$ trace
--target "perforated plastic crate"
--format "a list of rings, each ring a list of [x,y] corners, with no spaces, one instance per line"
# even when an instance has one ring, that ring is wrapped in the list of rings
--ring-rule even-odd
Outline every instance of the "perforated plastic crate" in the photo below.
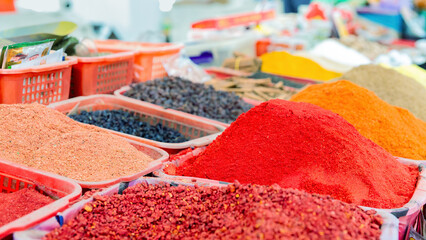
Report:
[[[0,103],[6,104],[27,103],[37,102],[43,104],[48,104],[68,99],[70,90],[71,70],[72,66],[77,63],[77,58],[67,58],[67,60],[59,63],[38,66],[30,68],[13,70],[14,69],[0,69]]]
[[[135,113],[143,121],[153,125],[160,123],[164,126],[178,131],[191,140],[180,143],[164,143],[119,132],[110,130],[114,134],[139,142],[145,143],[165,150],[171,153],[177,152],[183,149],[193,146],[205,146],[215,139],[225,128],[220,125],[206,122],[195,119],[191,116],[183,115],[179,113],[173,113],[169,111],[141,104],[140,101],[122,99],[116,96],[108,95],[92,95],[94,96],[81,97],[75,98],[49,105],[49,107],[57,110],[67,115],[71,111],[78,113],[82,111],[111,110],[117,110],[119,109]]]
[[[98,47],[106,51],[113,52],[131,51],[135,51],[135,59],[134,64],[135,72],[136,76],[135,81],[140,82],[146,81],[167,76],[167,73],[164,68],[162,62],[179,53],[184,46],[180,44],[162,43],[150,43],[132,42],[128,42],[117,40],[98,40],[94,42]]]
[[[31,188],[50,196],[60,197],[61,198],[41,208],[18,219],[0,227],[0,239],[2,239],[16,231],[21,231],[34,226],[64,210],[68,207],[69,203],[79,198],[82,190],[78,184],[66,178],[52,174],[39,171],[4,161],[0,161],[0,192],[9,193],[15,192],[24,188]]]
[[[133,69],[134,63],[134,52],[128,52],[120,52],[98,57],[78,57],[78,63],[73,66],[72,73],[70,96],[72,97],[81,96],[86,96],[96,94],[111,93],[123,86],[127,85],[131,83],[134,75]],[[103,52],[107,51],[103,49],[98,47],[98,51]]]

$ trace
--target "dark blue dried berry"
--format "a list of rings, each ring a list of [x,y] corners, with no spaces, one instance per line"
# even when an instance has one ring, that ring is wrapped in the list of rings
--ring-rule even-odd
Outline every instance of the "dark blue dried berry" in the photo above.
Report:
[[[173,129],[163,126],[160,123],[154,126],[142,121],[135,113],[129,112],[122,110],[101,110],[91,112],[83,111],[78,114],[69,115],[69,117],[77,121],[120,132],[161,142],[172,143],[180,143],[190,140],[179,132]]]

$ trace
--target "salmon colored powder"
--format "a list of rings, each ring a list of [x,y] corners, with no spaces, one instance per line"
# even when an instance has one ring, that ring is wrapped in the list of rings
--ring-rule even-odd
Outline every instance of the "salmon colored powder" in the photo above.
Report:
[[[353,126],[337,114],[308,103],[299,103],[276,99],[265,102],[243,114],[198,156],[184,163],[176,169],[176,174],[180,175],[206,178],[230,182],[237,180],[243,183],[251,183],[269,185],[276,183],[285,188],[293,188],[313,193],[329,195],[336,199],[359,205],[381,208],[393,208],[400,207],[409,201],[414,191],[417,180],[418,172],[417,167],[404,165],[397,161],[395,157],[373,142],[359,134]]]
[[[57,174],[77,180],[94,182],[108,180],[135,174],[145,169],[153,159],[145,154],[139,151],[124,139],[114,135],[101,128],[80,123],[69,118],[63,114],[40,104],[20,104],[12,105],[0,104],[0,145],[2,149],[0,153],[0,159],[11,161],[20,164]]]
[[[408,111],[402,108],[391,105],[377,97],[375,93],[346,80],[343,80],[338,82],[313,85],[293,96],[290,100],[298,102],[308,102],[332,111],[340,115],[349,122],[364,136],[370,139],[388,151],[395,156],[418,160],[426,160],[426,123],[412,114]]]

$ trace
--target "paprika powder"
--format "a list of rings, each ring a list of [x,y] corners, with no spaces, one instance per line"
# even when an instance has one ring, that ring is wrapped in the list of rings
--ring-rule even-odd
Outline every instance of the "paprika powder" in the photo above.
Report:
[[[312,193],[324,194],[343,201],[360,205],[379,208],[392,208],[401,207],[409,201],[415,189],[418,173],[417,167],[404,165],[399,162],[388,152],[370,140],[364,137],[349,123],[340,116],[330,111],[308,103],[299,103],[276,99],[265,102],[243,114],[207,147],[205,151],[198,156],[184,163],[175,170],[177,175],[206,178],[230,182],[237,180],[243,183],[270,185],[276,183],[285,188],[293,188],[303,190]]]
[[[40,208],[54,201],[54,200],[40,193],[33,189],[25,188],[18,191],[11,193],[0,193],[0,227],[21,217],[39,209]]]

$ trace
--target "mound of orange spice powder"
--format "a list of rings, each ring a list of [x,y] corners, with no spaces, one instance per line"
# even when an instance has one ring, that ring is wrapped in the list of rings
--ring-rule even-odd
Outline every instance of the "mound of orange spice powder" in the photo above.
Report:
[[[379,98],[375,93],[346,80],[336,82],[312,85],[292,97],[291,101],[311,103],[334,112],[341,116],[349,122],[363,135],[379,145],[395,156],[419,160],[426,160],[426,123],[405,109],[391,105]]]

